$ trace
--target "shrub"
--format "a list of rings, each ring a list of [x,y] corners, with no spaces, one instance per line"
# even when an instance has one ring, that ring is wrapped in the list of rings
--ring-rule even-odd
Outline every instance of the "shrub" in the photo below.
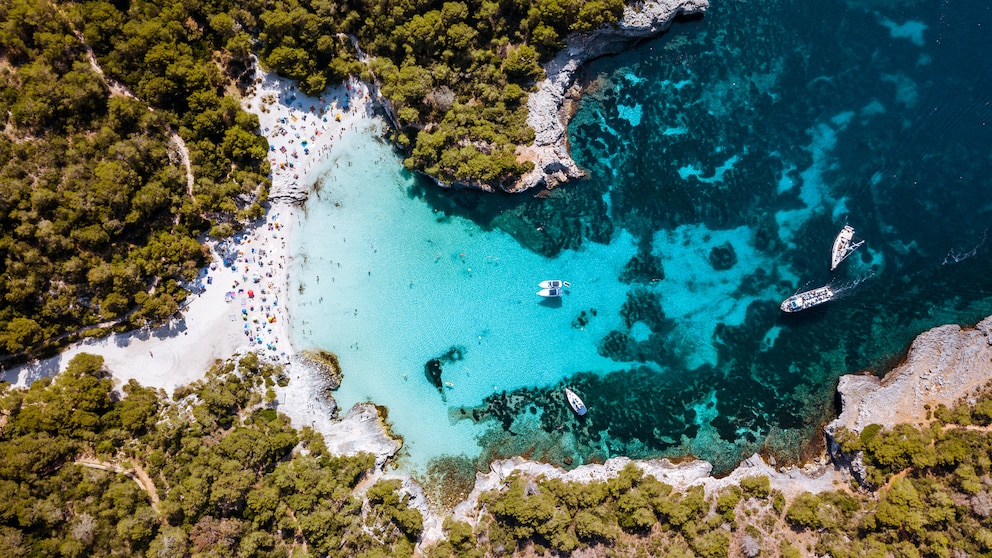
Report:
[[[810,529],[817,529],[822,526],[818,512],[820,504],[820,498],[808,492],[804,492],[797,497],[789,507],[785,517],[788,522],[798,527]]]
[[[511,534],[518,540],[532,537],[538,528],[550,521],[555,514],[555,506],[553,501],[547,494],[541,493],[526,495],[526,482],[519,477],[515,477],[505,492],[494,497],[489,509],[494,516],[504,522]]]
[[[723,490],[717,498],[716,503],[717,512],[723,515],[724,519],[728,521],[734,521],[734,510],[742,497],[742,490],[736,486],[730,486]]]
[[[696,553],[704,558],[724,558],[728,556],[730,543],[730,533],[723,529],[715,529],[697,537],[690,541],[691,546]]]
[[[619,497],[616,504],[617,510],[617,517],[619,525],[624,529],[628,531],[644,531],[650,528],[657,520],[653,511],[649,506],[648,500],[641,491],[637,489],[633,489]]]
[[[772,492],[772,504],[773,508],[777,514],[781,514],[785,507],[786,503],[786,499],[781,491],[776,490]]]
[[[581,540],[589,542],[600,540],[607,542],[613,542],[616,538],[614,528],[599,516],[591,511],[587,510],[581,510],[574,516],[575,528],[575,533]]]
[[[782,541],[779,550],[781,558],[802,558],[802,555],[799,550],[788,541]]]
[[[859,439],[862,444],[866,444],[873,439],[874,439],[877,434],[882,431],[883,427],[881,425],[872,423],[864,427],[859,436]]]
[[[895,425],[891,431],[882,432],[866,441],[864,456],[865,462],[869,467],[869,480],[875,484],[883,484],[888,475],[900,472],[909,467],[923,468],[935,465],[937,461],[936,453],[931,443],[933,433],[929,430],[922,431],[906,424]]]
[[[770,493],[770,479],[766,476],[749,476],[741,479],[740,486],[745,497],[750,498],[767,498]]]

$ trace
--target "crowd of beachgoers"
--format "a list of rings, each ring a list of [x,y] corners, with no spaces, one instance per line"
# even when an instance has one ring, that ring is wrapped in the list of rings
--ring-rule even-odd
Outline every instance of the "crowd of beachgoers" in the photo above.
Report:
[[[295,88],[292,83],[272,75],[265,75],[257,84],[251,95],[244,100],[246,108],[258,115],[262,134],[268,139],[268,154],[272,169],[272,185],[271,196],[275,198],[292,197],[295,192],[304,194],[315,179],[314,173],[322,170],[320,163],[329,152],[334,141],[341,138],[345,131],[359,120],[371,116],[369,87],[356,79],[326,90],[316,97],[304,95]]]
[[[321,95],[310,97],[299,92],[291,81],[259,71],[254,87],[242,99],[243,107],[258,116],[260,132],[267,139],[272,173],[269,208],[264,217],[240,233],[222,241],[208,241],[214,259],[188,287],[192,295],[182,304],[181,317],[159,327],[78,342],[54,357],[1,372],[2,379],[17,385],[27,385],[36,379],[60,372],[74,355],[84,352],[103,356],[107,367],[121,384],[133,378],[143,385],[162,388],[168,391],[197,379],[214,363],[250,349],[274,362],[288,363],[292,354],[289,317],[286,305],[291,263],[291,231],[299,210],[292,200],[300,200],[324,170],[320,164],[343,133],[371,115],[369,86],[353,80],[325,90]]]

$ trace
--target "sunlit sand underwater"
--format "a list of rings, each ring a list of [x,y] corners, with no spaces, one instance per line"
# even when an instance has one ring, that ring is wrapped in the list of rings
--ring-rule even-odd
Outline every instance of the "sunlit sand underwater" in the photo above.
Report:
[[[896,363],[915,334],[944,323],[972,323],[992,312],[988,228],[991,221],[992,69],[982,59],[992,15],[987,7],[930,9],[921,5],[783,2],[773,8],[742,3],[714,5],[703,19],[681,22],[664,36],[617,57],[595,61],[584,73],[589,88],[569,129],[573,154],[590,176],[541,198],[446,191],[404,171],[399,157],[371,127],[349,132],[336,144],[320,187],[307,203],[305,220],[295,229],[292,312],[295,346],[324,348],[338,354],[346,377],[335,397],[344,409],[361,400],[386,406],[394,432],[405,439],[399,467],[422,473],[441,456],[464,456],[463,464],[484,469],[490,458],[521,454],[569,467],[618,455],[641,457],[694,455],[725,471],[755,450],[795,459],[833,412],[833,394],[838,376]],[[778,306],[789,294],[830,283],[839,298],[796,315],[783,315]],[[829,272],[829,245],[845,223],[867,242],[833,273]],[[572,285],[559,300],[535,295],[542,279],[565,279]],[[563,386],[580,393],[590,411],[581,420],[567,407]]]

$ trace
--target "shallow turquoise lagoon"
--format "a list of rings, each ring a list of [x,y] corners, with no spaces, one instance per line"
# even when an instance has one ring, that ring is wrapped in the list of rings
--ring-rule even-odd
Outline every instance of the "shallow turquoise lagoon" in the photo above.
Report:
[[[423,473],[442,456],[464,456],[460,466],[484,469],[491,458],[521,454],[569,466],[620,455],[643,457],[694,455],[712,461],[721,472],[756,450],[796,459],[832,414],[836,379],[842,374],[883,369],[898,361],[913,336],[940,323],[972,323],[992,312],[992,252],[987,236],[992,217],[992,67],[983,59],[992,44],[992,9],[902,2],[715,3],[705,17],[677,23],[668,34],[621,55],[596,61],[583,72],[588,90],[569,129],[573,153],[589,177],[541,198],[446,191],[407,173],[376,127],[353,131],[340,140],[295,235],[292,314],[296,347],[317,346],[339,354],[346,378],[336,396],[342,407],[366,400],[387,406],[394,430],[406,440],[400,467]],[[783,315],[777,305],[795,291],[830,283],[839,299],[798,315]],[[845,222],[867,243],[831,275],[829,244]],[[538,280],[567,279],[573,287],[558,301],[536,297]],[[563,386],[578,391],[591,411],[579,420],[564,403]],[[440,371],[439,388],[429,375]]]

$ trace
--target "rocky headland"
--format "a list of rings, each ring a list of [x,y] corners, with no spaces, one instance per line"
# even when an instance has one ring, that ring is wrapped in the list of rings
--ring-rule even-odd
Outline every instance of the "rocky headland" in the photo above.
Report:
[[[599,57],[619,53],[638,41],[656,36],[667,30],[676,16],[699,14],[709,7],[708,0],[658,0],[625,6],[623,18],[618,22],[587,33],[571,34],[566,41],[566,47],[544,66],[547,78],[537,84],[537,91],[530,94],[528,100],[529,115],[527,123],[535,130],[535,140],[532,145],[520,147],[517,152],[520,158],[534,163],[534,169],[516,182],[509,191],[519,192],[535,187],[551,188],[584,175],[569,153],[566,131],[571,112],[568,100],[578,98],[580,92],[573,89],[575,74],[582,64]]]
[[[881,379],[871,375],[847,375],[840,378],[838,391],[842,404],[841,414],[826,427],[830,449],[835,453],[837,449],[832,439],[833,434],[842,427],[857,434],[872,423],[888,428],[903,423],[921,427],[930,423],[932,411],[942,404],[950,408],[958,402],[975,396],[992,381],[992,315],[981,321],[973,328],[963,328],[957,325],[943,325],[923,333],[914,340],[904,362],[889,372]]]

